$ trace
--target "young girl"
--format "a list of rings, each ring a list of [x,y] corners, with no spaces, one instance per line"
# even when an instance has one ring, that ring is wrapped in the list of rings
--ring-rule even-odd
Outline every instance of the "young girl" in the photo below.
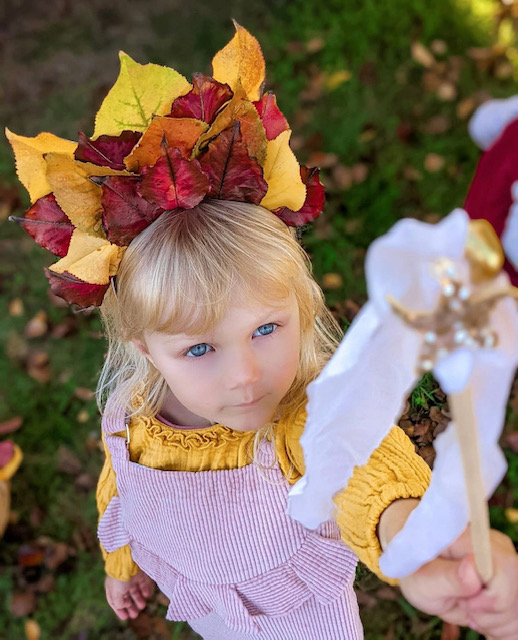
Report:
[[[156,75],[149,82],[151,99],[140,86],[145,69],[126,59],[118,81],[97,115],[95,137],[71,149],[62,141],[25,139],[9,134],[17,155],[19,176],[33,193],[35,203],[22,223],[38,242],[63,257],[47,273],[53,289],[70,302],[100,305],[110,345],[99,386],[106,460],[98,486],[99,536],[106,564],[107,601],[121,619],[138,616],[156,583],[170,600],[167,619],[187,621],[205,640],[349,640],[363,637],[353,585],[358,556],[377,574],[380,550],[397,533],[429,483],[429,470],[402,431],[395,426],[364,466],[357,468],[346,489],[336,496],[336,517],[312,532],[286,515],[287,490],[305,471],[299,439],[305,424],[306,387],[319,373],[338,343],[341,331],[324,305],[322,292],[312,278],[308,260],[290,228],[313,219],[324,205],[317,174],[298,167],[288,147],[289,129],[271,94],[263,96],[264,66],[256,40],[236,24],[236,38],[213,60],[214,78],[195,76],[191,87],[169,74],[166,83],[177,83],[167,99]],[[452,622],[477,626],[510,639],[516,631],[517,560],[509,539],[495,532],[495,580],[485,590],[474,570],[466,535],[437,559],[400,583],[411,602]],[[143,114],[147,120],[138,131],[127,131],[121,122],[136,122]],[[35,169],[43,166],[46,183],[34,185]],[[138,94],[138,109],[130,117],[125,111]],[[121,91],[122,82],[131,87],[132,99]]]

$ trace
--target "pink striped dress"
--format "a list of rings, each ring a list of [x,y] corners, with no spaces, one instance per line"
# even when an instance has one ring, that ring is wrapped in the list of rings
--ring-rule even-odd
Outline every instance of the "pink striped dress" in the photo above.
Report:
[[[266,470],[254,464],[232,470],[192,472],[155,470],[130,461],[125,439],[113,434],[125,430],[124,412],[120,409],[105,415],[102,425],[116,477],[118,495],[112,499],[99,523],[98,536],[108,553],[128,543],[136,564],[154,580],[171,601],[166,616],[169,620],[185,621],[206,640],[360,640],[363,636],[353,584],[357,557],[341,542],[337,524],[329,521],[315,531],[307,530],[285,513],[289,485],[274,460],[273,447],[265,441],[259,450],[259,462]]]

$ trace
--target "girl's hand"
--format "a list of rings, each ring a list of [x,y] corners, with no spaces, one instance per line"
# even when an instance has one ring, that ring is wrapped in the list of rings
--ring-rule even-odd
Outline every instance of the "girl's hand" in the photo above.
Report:
[[[121,620],[125,620],[129,618],[136,618],[141,610],[145,608],[147,599],[151,596],[154,591],[155,583],[151,578],[141,571],[133,576],[127,581],[121,581],[111,577],[107,576],[105,580],[105,590],[108,603]]]
[[[491,530],[491,543],[493,555],[494,576],[488,585],[484,587],[476,571],[469,530],[467,530],[437,558],[400,581],[401,590],[410,603],[427,613],[441,617],[445,621],[462,626],[468,626],[485,635],[488,640],[515,640],[518,636],[518,556],[510,539],[499,531]]]

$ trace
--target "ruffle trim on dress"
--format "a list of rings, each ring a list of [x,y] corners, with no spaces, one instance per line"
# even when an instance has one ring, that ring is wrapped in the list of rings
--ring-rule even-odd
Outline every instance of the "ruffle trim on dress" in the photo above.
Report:
[[[198,582],[188,578],[174,569],[157,556],[147,550],[136,540],[131,543],[133,559],[155,581],[170,600],[166,619],[177,621],[187,621],[201,618],[214,612],[234,631],[246,634],[254,634],[260,630],[260,616],[276,617],[285,615],[313,597],[321,604],[328,604],[338,599],[353,582],[357,560],[353,553],[342,542],[322,537],[311,531],[305,542],[289,560],[278,567],[259,576],[234,584],[218,584]]]
[[[160,440],[163,445],[170,446],[180,447],[185,450],[198,450],[219,448],[238,443],[246,437],[242,434],[237,432],[223,425],[217,425],[195,429],[184,430],[171,428],[163,424],[155,418],[140,416],[133,418],[136,424],[137,419],[142,423],[150,437],[154,439]]]

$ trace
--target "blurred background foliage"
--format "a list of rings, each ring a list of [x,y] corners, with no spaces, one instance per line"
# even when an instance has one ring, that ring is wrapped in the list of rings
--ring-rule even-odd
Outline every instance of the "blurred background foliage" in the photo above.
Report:
[[[480,153],[467,134],[467,121],[475,108],[490,97],[505,97],[516,93],[518,3],[513,0],[327,0],[189,1],[75,0],[5,0],[0,7],[0,120],[16,133],[30,137],[46,130],[75,141],[78,131],[92,132],[94,114],[117,75],[119,48],[141,63],[153,62],[173,67],[188,77],[195,70],[210,74],[211,57],[233,36],[232,17],[255,34],[261,43],[267,63],[267,89],[273,90],[293,129],[292,145],[301,163],[320,167],[328,196],[326,211],[302,238],[333,312],[346,327],[365,300],[363,263],[367,246],[403,215],[433,222],[462,204]],[[105,346],[96,313],[76,313],[50,295],[42,269],[52,258],[18,228],[6,222],[9,214],[21,215],[29,200],[16,180],[13,158],[5,138],[0,140],[0,337],[4,356],[0,364],[0,435],[17,441],[25,455],[21,470],[13,477],[10,523],[0,547],[0,609],[0,639],[116,640],[194,638],[186,625],[164,622],[165,599],[158,595],[136,622],[120,623],[104,601],[102,565],[96,542],[95,481],[102,463],[98,419],[93,393]],[[399,594],[362,569],[358,573],[358,593],[367,638],[478,638],[478,634],[450,627],[415,611]],[[433,437],[447,425],[449,415],[444,395],[429,375],[411,395],[400,422],[424,458],[433,463]],[[518,500],[518,398],[513,387],[503,442],[510,465],[508,474],[492,501],[492,522],[517,540]]]

